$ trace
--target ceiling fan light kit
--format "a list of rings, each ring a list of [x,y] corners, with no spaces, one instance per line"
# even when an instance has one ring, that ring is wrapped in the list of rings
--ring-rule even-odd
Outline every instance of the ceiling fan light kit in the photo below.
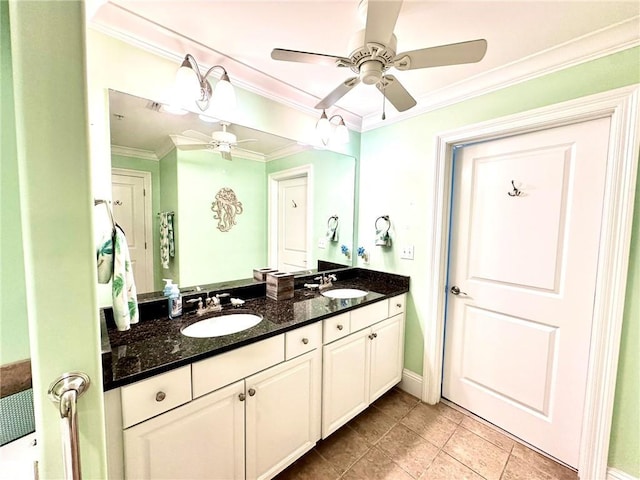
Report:
[[[235,134],[227,130],[231,123],[224,121],[220,121],[221,129],[214,131],[209,135],[193,130],[184,131],[181,136],[171,136],[179,150],[208,150],[218,152],[224,160],[229,160],[233,159],[231,154],[232,150],[244,150],[238,145],[246,143],[259,141],[256,139],[246,139],[238,140]]]
[[[393,31],[402,6],[402,0],[385,1],[363,0],[358,5],[358,13],[362,15],[366,11],[365,28],[356,32],[352,37],[349,45],[350,55],[346,57],[278,48],[274,49],[271,54],[273,60],[299,62],[350,68],[357,76],[345,80],[314,107],[320,109],[329,108],[361,82],[367,85],[375,85],[387,100],[400,112],[406,111],[416,105],[416,101],[395,76],[387,73],[389,69],[394,68],[400,71],[479,62],[484,56],[487,49],[487,41],[482,39],[419,49],[396,54],[397,39]]]
[[[208,69],[204,75],[200,72],[197,62],[191,54],[187,54],[176,74],[176,91],[181,103],[186,106],[192,105],[194,101],[200,111],[205,112],[211,117],[227,116],[236,106],[235,91],[225,68],[220,65],[215,65]],[[216,84],[214,89],[207,78],[217,69],[222,70],[221,75]]]

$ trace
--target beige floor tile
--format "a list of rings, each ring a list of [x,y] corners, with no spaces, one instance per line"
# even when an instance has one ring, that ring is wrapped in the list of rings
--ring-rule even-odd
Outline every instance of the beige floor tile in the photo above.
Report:
[[[466,416],[461,422],[461,426],[490,442],[502,449],[510,452],[514,446],[515,442],[508,437],[494,429],[470,417]]]
[[[421,478],[420,476],[420,480],[483,480],[482,477],[467,467],[451,457],[442,451],[436,456],[436,457],[429,468]]]
[[[404,417],[407,413],[419,403],[419,399],[401,390],[394,388],[374,402],[373,405],[397,421]]]
[[[438,407],[432,406],[422,403],[420,403],[399,422],[438,447],[442,447],[446,443],[457,427],[456,423],[445,416]]]
[[[539,470],[552,476],[552,478],[559,480],[577,480],[578,477],[576,472],[556,462],[521,444],[516,442],[512,450],[512,455],[523,460]]]
[[[453,434],[444,447],[443,450],[451,456],[476,472],[488,480],[498,480],[502,473],[507,462],[509,455],[507,451],[501,449],[470,431],[460,426]]]
[[[530,464],[519,458],[511,455],[508,460],[507,465],[500,480],[554,480],[554,477],[535,468]]]
[[[348,426],[344,426],[322,441],[317,444],[316,448],[317,452],[333,466],[339,473],[343,473],[369,450],[370,446],[363,437]]]
[[[340,474],[323,458],[316,452],[316,451],[311,450],[274,478],[277,480],[335,480],[339,478]]]
[[[442,402],[440,402],[433,406],[439,413],[459,425],[466,416],[466,415],[459,411],[449,406]]]
[[[374,406],[371,406],[347,424],[358,433],[370,444],[376,444],[394,425],[396,421]]]
[[[352,466],[342,478],[345,480],[413,480],[411,476],[395,463],[377,447],[373,447],[368,453]]]
[[[407,472],[414,478],[419,478],[430,465],[435,457],[438,453],[439,449],[403,425],[398,424],[394,427],[378,442],[377,447],[384,451],[392,460]]]

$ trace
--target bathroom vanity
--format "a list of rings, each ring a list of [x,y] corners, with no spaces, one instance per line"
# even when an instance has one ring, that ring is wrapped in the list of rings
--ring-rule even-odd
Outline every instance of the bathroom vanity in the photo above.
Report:
[[[400,381],[402,375],[405,307],[409,278],[350,267],[336,272],[338,279],[332,288],[360,289],[367,293],[359,298],[328,298],[325,292],[311,291],[302,287],[313,277],[297,277],[294,299],[274,301],[264,295],[264,282],[257,282],[220,289],[210,285],[185,300],[228,291],[246,301],[241,310],[229,306],[217,313],[189,313],[176,320],[168,320],[163,312],[164,300],[141,301],[141,322],[124,333],[109,325],[109,309],[102,311],[105,331],[103,360],[109,471],[109,478],[269,479],[273,477],[314,446],[320,438],[325,438],[366,408],[373,401]],[[257,325],[233,334],[210,338],[191,338],[180,333],[184,328],[209,316],[234,313],[240,311],[261,315],[263,319]]]

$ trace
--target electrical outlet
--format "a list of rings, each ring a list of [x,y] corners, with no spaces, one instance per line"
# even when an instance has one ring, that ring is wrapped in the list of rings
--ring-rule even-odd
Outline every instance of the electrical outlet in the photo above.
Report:
[[[325,237],[321,237],[318,241],[318,248],[321,249],[325,249],[327,244],[327,240]]]
[[[413,260],[414,258],[414,246],[412,245],[404,245],[401,250],[401,255],[399,256],[403,259]]]

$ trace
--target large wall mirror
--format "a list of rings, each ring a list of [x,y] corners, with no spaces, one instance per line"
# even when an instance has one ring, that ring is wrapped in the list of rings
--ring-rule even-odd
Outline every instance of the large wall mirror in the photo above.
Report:
[[[272,267],[282,271],[307,271],[316,269],[319,261],[351,266],[354,258],[343,253],[343,244],[351,251],[353,245],[355,158],[299,144],[295,141],[239,125],[210,120],[190,112],[179,115],[167,112],[156,102],[111,90],[109,94],[112,174],[113,213],[124,231],[130,248],[138,292],[161,291],[163,278],[170,278],[183,287],[251,278],[254,268]],[[172,214],[174,240],[171,253],[160,257],[163,213]]]

